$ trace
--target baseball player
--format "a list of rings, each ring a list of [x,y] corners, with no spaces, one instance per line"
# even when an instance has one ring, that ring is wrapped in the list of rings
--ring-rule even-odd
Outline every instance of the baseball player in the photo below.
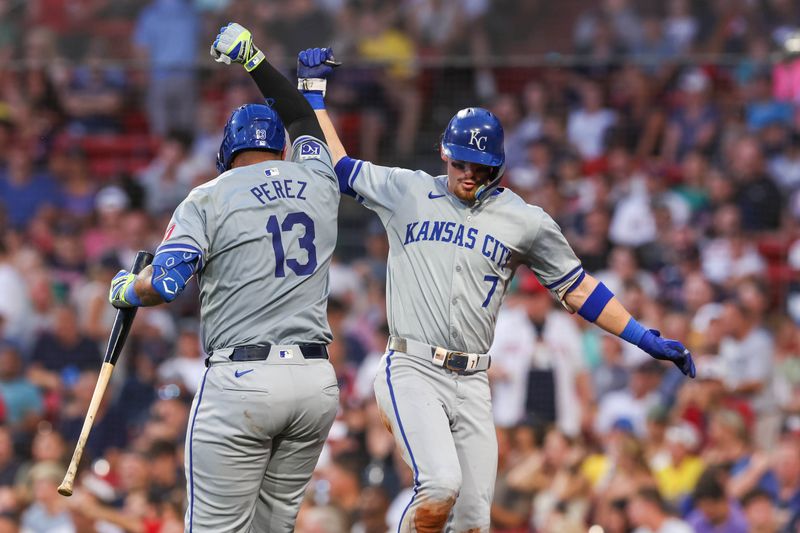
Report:
[[[137,276],[121,270],[112,281],[109,300],[117,307],[153,305],[174,300],[194,274],[199,282],[205,351],[211,355],[192,407],[185,448],[188,503],[184,526],[187,532],[291,532],[306,487],[335,416],[340,390],[325,347],[332,339],[326,315],[329,265],[337,236],[338,187],[329,150],[312,108],[289,81],[264,61],[260,73],[269,83],[272,106],[249,104],[236,109],[227,121],[217,163],[221,176],[194,189],[176,209],[151,266]],[[285,142],[284,123],[293,141],[289,160],[283,161]]]
[[[553,219],[539,207],[528,205],[512,191],[498,187],[504,171],[503,128],[495,116],[482,108],[466,108],[455,114],[444,133],[440,148],[448,174],[434,177],[422,171],[380,166],[348,157],[324,109],[324,94],[333,59],[331,49],[317,48],[300,52],[298,60],[299,88],[315,110],[332,153],[340,190],[378,214],[387,231],[390,244],[387,274],[387,312],[391,336],[375,382],[376,398],[387,424],[414,475],[414,493],[402,517],[399,531],[442,531],[450,518],[454,532],[488,531],[497,460],[497,447],[486,372],[496,316],[509,282],[518,265],[527,264],[546,288],[569,310],[636,345],[655,358],[673,361],[685,375],[695,376],[691,355],[680,342],[660,338],[658,331],[645,329],[633,318],[605,286],[586,273]],[[229,43],[250,35],[240,26],[232,23],[221,30]],[[263,93],[270,91],[257,65],[250,73]],[[227,49],[216,45],[211,53],[227,55]],[[246,63],[247,59],[229,53],[230,59]]]

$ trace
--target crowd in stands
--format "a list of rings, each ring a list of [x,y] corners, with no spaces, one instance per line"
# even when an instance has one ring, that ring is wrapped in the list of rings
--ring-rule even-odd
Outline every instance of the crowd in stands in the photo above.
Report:
[[[234,19],[248,26],[266,55],[290,77],[297,50],[330,44],[344,63],[329,83],[327,102],[351,155],[441,173],[436,144],[449,116],[466,105],[483,105],[499,116],[506,130],[507,186],[554,217],[588,270],[605,283],[640,322],[688,345],[698,362],[695,380],[563,310],[528,270],[519,270],[497,323],[490,374],[500,456],[491,523],[495,532],[796,533],[800,528],[800,57],[787,52],[800,27],[800,4],[793,0],[544,1],[490,0],[0,0],[0,533],[170,533],[182,531],[186,497],[183,446],[190,405],[204,367],[196,283],[171,305],[141,309],[93,428],[72,499],[56,493],[88,407],[115,312],[106,299],[110,280],[140,249],[155,250],[174,208],[193,187],[215,177],[215,157],[225,120],[234,107],[260,98],[245,72],[213,64],[206,48],[220,26]],[[341,406],[298,519],[298,533],[394,532],[412,492],[412,479],[377,411],[371,385],[388,336],[385,312],[386,235],[377,219],[348,199],[342,199],[340,241],[331,270],[330,324],[335,338],[329,351],[340,382]]]

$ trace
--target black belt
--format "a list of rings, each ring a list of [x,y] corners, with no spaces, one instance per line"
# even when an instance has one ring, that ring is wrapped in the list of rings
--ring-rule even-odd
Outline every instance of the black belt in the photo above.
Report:
[[[228,359],[235,362],[248,361],[259,361],[267,359],[271,350],[272,346],[268,345],[248,345],[235,347]],[[328,359],[328,354],[326,345],[322,344],[302,344],[297,346],[305,359]]]

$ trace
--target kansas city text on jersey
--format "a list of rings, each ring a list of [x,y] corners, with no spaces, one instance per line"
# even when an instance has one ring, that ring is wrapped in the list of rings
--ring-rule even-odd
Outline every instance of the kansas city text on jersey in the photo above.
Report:
[[[426,221],[411,222],[406,225],[406,231],[404,245],[424,241],[433,241],[447,243],[470,249],[474,249],[478,241],[480,231],[474,227],[467,228],[462,224],[451,221]],[[485,234],[481,242],[480,252],[501,268],[505,269],[511,257],[512,251],[498,239],[490,234]]]

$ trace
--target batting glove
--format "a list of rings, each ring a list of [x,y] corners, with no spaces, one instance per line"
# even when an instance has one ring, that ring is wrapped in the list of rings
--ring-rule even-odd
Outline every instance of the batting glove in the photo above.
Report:
[[[642,337],[638,344],[639,349],[640,348],[656,359],[672,361],[680,369],[683,374],[693,378],[696,376],[696,369],[690,351],[681,343],[675,340],[661,338],[659,330],[649,329]]]
[[[254,45],[251,32],[242,26],[236,23],[231,23],[220,28],[220,32],[216,37],[210,48],[210,54],[217,62],[221,62],[227,64],[234,62],[243,64],[248,72],[256,68],[265,58],[264,54]]]
[[[125,270],[121,270],[112,278],[109,294],[109,300],[112,305],[117,308],[126,308],[135,307],[141,305],[141,301],[135,293],[134,286],[136,275]]]
[[[333,52],[332,48],[310,48],[298,53],[298,67],[297,74],[299,79],[314,79],[312,78],[326,79],[333,70],[333,67],[324,62],[333,60]]]

